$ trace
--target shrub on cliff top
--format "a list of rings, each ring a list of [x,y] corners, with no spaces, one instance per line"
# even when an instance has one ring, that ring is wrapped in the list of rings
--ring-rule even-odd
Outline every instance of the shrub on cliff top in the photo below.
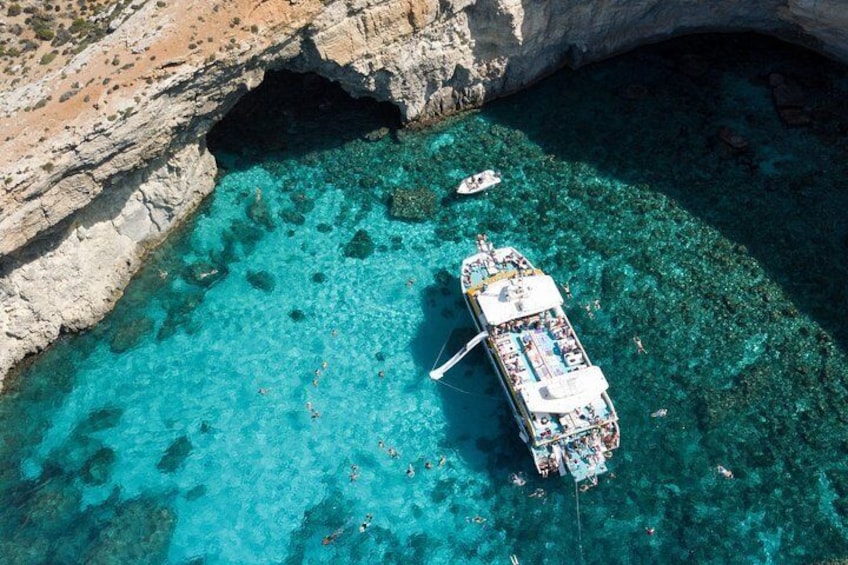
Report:
[[[41,65],[47,65],[51,63],[56,57],[58,53],[54,51],[52,51],[44,54],[41,59],[40,62]]]

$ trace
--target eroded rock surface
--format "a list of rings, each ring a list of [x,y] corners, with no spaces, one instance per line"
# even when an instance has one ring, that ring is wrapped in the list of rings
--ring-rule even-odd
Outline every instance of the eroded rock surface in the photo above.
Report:
[[[27,354],[42,349],[64,331],[79,330],[97,321],[110,309],[147,251],[192,210],[213,187],[216,164],[205,148],[204,136],[244,93],[260,83],[266,69],[313,71],[340,83],[349,93],[395,103],[406,121],[435,119],[519,89],[562,66],[576,67],[643,44],[695,31],[759,31],[800,43],[848,61],[848,13],[839,1],[720,0],[707,3],[615,0],[588,2],[558,1],[539,4],[507,0],[292,0],[279,2],[259,0],[155,2],[137,1],[104,26],[111,32],[78,53],[63,53],[51,63],[4,75],[0,114],[0,376]]]

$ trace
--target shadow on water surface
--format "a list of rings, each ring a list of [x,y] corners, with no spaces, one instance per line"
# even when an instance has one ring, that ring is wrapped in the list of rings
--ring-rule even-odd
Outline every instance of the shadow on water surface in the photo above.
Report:
[[[502,482],[511,471],[535,472],[526,455],[526,449],[517,436],[503,393],[495,379],[481,344],[469,353],[440,380],[429,382],[438,389],[442,404],[441,414],[446,421],[443,448],[457,451],[470,467],[487,470],[494,482]],[[468,313],[462,298],[458,296],[459,280],[443,269],[435,273],[435,281],[423,289],[422,304],[424,318],[410,344],[410,350],[414,361],[425,375],[436,365],[443,364],[465,345],[476,333],[468,317]]]
[[[602,175],[664,194],[741,246],[740,251],[750,253],[782,286],[799,308],[810,315],[847,350],[848,328],[843,315],[848,308],[848,194],[843,182],[848,175],[848,81],[845,67],[809,51],[761,36],[744,34],[691,36],[644,48],[575,72],[563,71],[525,94],[526,103],[518,107],[506,99],[487,107],[484,115],[525,133],[548,154],[563,161],[589,164]],[[775,100],[781,102],[786,119],[798,124],[793,128],[781,121]],[[649,257],[647,269],[656,268]]]

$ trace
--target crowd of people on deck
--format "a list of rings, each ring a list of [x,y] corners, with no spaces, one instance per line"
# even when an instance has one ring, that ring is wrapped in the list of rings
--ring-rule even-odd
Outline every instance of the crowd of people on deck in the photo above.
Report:
[[[465,264],[462,273],[462,282],[465,287],[471,286],[472,280],[472,270],[479,269],[484,275],[482,278],[490,274],[489,270],[492,266],[501,272],[507,272],[513,270],[528,274],[532,272],[531,265],[527,259],[514,251],[510,251],[501,257],[497,256],[495,248],[488,240],[485,234],[481,234],[477,236],[477,245],[481,253],[488,254],[485,259],[479,259]]]
[[[512,338],[512,334],[530,331],[545,331],[556,346],[551,350],[558,355],[568,370],[587,366],[585,356],[579,346],[573,330],[564,317],[546,312],[542,314],[523,319],[508,321],[492,329],[492,335],[500,358],[503,362],[513,386],[518,391],[523,385],[523,376],[527,372],[521,361],[519,353],[523,353],[529,360],[536,359],[538,363],[532,362],[537,381],[553,378],[549,371],[542,370],[544,363],[538,352],[531,335],[523,335],[518,343]],[[522,351],[517,350],[516,345],[520,347]]]

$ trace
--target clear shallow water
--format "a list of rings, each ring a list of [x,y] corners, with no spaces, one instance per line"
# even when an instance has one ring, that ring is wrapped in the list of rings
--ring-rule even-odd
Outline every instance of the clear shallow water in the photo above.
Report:
[[[382,109],[322,94],[319,112],[292,95],[281,111],[262,98],[218,134],[216,152],[226,171],[214,196],[192,222],[152,259],[111,316],[88,334],[67,340],[36,360],[1,398],[0,553],[10,562],[327,563],[331,562],[506,563],[513,552],[525,563],[742,562],[808,562],[848,555],[846,442],[845,269],[844,171],[846,151],[845,70],[810,57],[762,40],[712,37],[648,49],[575,73],[561,73],[528,92],[422,132],[400,131],[370,142],[360,137],[386,120]],[[580,530],[570,481],[537,479],[482,355],[472,354],[438,385],[425,376],[446,344],[444,358],[473,334],[453,276],[481,230],[496,243],[515,245],[574,292],[568,310],[593,360],[605,369],[621,420],[623,445],[610,464],[615,475],[579,499]],[[771,104],[766,75],[775,69],[802,77],[819,115],[813,128],[785,129]],[[431,219],[418,223],[393,220],[387,207],[396,189],[421,187],[436,191],[438,205]],[[460,177],[493,165],[507,180],[484,197],[459,200],[449,194]],[[725,124],[749,139],[751,150],[735,155],[715,134]],[[365,230],[376,247],[365,259],[344,256],[357,230]],[[282,91],[324,92],[287,78],[275,87]],[[521,471],[532,477],[522,489],[509,484],[508,474]],[[645,98],[624,95],[633,82],[647,87]],[[632,335],[639,334],[649,354],[637,356]],[[716,474],[718,463],[734,470],[733,481]],[[660,406],[669,409],[666,419],[649,417]],[[363,534],[358,527],[370,512],[374,520]],[[547,496],[528,497],[539,486]]]

